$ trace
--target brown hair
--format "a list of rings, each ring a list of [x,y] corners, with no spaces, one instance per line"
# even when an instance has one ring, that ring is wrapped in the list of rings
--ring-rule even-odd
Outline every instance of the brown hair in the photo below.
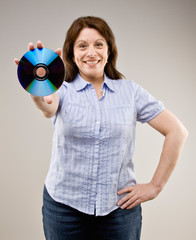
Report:
[[[69,82],[73,81],[79,71],[77,66],[76,65],[73,60],[74,55],[73,50],[74,44],[80,32],[83,28],[93,28],[97,30],[105,39],[108,45],[109,54],[108,61],[108,62],[105,67],[104,71],[109,78],[112,79],[121,79],[125,77],[122,74],[116,70],[116,63],[118,54],[114,35],[112,31],[108,25],[103,19],[96,17],[90,16],[86,16],[88,17],[81,17],[75,20],[72,24],[67,32],[63,48],[63,58],[65,66],[66,72],[65,81]]]

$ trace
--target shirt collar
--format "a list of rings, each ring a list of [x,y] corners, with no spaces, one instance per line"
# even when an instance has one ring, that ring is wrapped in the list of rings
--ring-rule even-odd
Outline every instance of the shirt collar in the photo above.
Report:
[[[112,92],[115,92],[116,88],[115,90],[115,83],[114,85],[115,80],[113,80],[109,78],[108,78],[106,74],[104,74],[104,81],[102,87],[102,89],[105,84]]]
[[[78,73],[76,77],[73,82],[74,86],[76,90],[76,91],[80,91],[86,88],[88,86],[86,85],[90,85],[92,84],[86,81],[81,77],[79,73]],[[106,85],[111,91],[115,92],[116,88],[115,90],[115,84],[113,82],[114,80],[109,79],[106,75],[105,73],[104,75],[104,81],[102,85],[102,88],[100,89],[103,89],[103,86]]]
[[[91,83],[89,83],[82,78],[79,73],[78,73],[76,77],[73,82],[73,84],[77,92],[78,91],[83,90],[85,88],[87,88],[85,87],[89,84]]]

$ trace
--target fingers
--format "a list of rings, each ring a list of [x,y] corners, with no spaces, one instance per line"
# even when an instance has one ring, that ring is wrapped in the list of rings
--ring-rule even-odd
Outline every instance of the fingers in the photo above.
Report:
[[[37,42],[37,48],[41,49],[42,48],[44,47],[43,43],[39,40]]]
[[[40,49],[41,49],[45,46],[43,44],[39,39],[36,44],[36,47]],[[28,45],[29,52],[30,50],[34,50],[34,48],[35,48],[33,43],[31,41]]]
[[[129,197],[125,199],[123,199],[123,200],[120,205],[121,205],[121,209],[126,209],[124,208],[129,209],[130,209],[141,203],[140,199],[136,195],[132,194],[133,195],[129,195]]]
[[[134,186],[130,186],[125,188],[124,188],[118,191],[118,195],[121,195],[125,193],[130,192],[133,190]]]
[[[117,205],[122,207],[120,208],[122,209],[127,208],[127,207],[137,200],[137,196],[136,198],[135,193],[133,190],[127,194],[119,201],[118,201]]]
[[[126,195],[118,202],[118,205],[121,205],[130,199],[134,196],[134,193],[130,193]]]
[[[43,44],[39,39],[36,44],[37,48],[41,49],[45,47],[44,46]],[[33,50],[34,48],[34,46],[32,42],[30,42],[28,46],[29,51],[30,50]],[[59,48],[55,51],[60,57],[61,55],[61,50],[62,52],[61,48]]]
[[[43,44],[39,39],[36,44],[36,47],[40,49],[44,48],[44,45]],[[33,43],[31,41],[28,45],[28,50],[30,51],[35,49],[33,48],[35,48]],[[62,50],[60,49],[62,48],[58,48],[55,52],[61,57]],[[20,61],[19,59],[15,58],[14,61],[16,65],[18,65]]]
[[[139,204],[139,203],[133,205],[137,200],[136,195],[135,197],[134,186],[130,186],[120,190],[119,192],[118,190],[118,195],[123,195],[121,194],[128,193],[119,201],[118,201],[117,205],[122,207],[120,208],[122,209],[126,209],[124,208],[130,209]]]
[[[40,49],[44,47],[41,41],[39,39],[37,42],[37,48],[41,48]],[[28,50],[31,51],[29,50],[34,50],[34,45],[31,41],[28,45]],[[19,59],[15,58],[14,61],[16,65],[18,65],[20,61]]]
[[[15,58],[14,61],[16,65],[18,65],[20,61],[19,59]]]
[[[123,195],[121,194],[128,193],[120,199],[117,204],[119,206],[123,209],[126,208],[126,209],[130,209],[138,205],[139,204],[153,199],[158,195],[155,190],[153,185],[150,183],[146,183],[148,184],[136,184],[135,186],[127,187],[118,191],[118,195]]]
[[[34,45],[31,41],[28,45],[28,49],[29,51],[34,49]]]
[[[59,48],[55,51],[59,56],[60,58],[61,56],[61,52],[62,52],[61,48]]]
[[[141,200],[138,199],[133,202],[128,205],[130,206],[125,206],[126,209],[131,209],[135,207],[140,204],[141,204]]]

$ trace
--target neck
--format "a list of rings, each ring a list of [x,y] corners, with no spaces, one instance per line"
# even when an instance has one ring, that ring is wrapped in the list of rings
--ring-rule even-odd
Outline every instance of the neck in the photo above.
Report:
[[[86,81],[92,83],[94,85],[98,85],[103,83],[104,79],[104,75],[100,76],[93,76],[93,75],[88,77],[83,75],[84,74],[80,73],[81,77]]]

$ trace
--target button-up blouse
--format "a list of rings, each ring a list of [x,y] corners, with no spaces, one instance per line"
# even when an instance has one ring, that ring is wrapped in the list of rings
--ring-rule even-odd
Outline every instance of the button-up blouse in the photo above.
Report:
[[[117,202],[122,196],[116,195],[119,189],[136,184],[136,178],[133,161],[133,155],[135,147],[135,143],[136,121],[144,123],[149,121],[159,114],[164,108],[163,104],[155,98],[144,89],[133,81],[124,79],[112,80],[105,75],[101,89],[103,92],[102,97],[98,99],[94,88],[92,84],[86,81],[78,74],[76,78],[70,83],[65,82],[57,92],[59,96],[59,107],[53,119],[54,128],[51,161],[45,184],[50,196],[56,201],[65,204],[82,212],[90,215],[103,216],[118,208]]]

